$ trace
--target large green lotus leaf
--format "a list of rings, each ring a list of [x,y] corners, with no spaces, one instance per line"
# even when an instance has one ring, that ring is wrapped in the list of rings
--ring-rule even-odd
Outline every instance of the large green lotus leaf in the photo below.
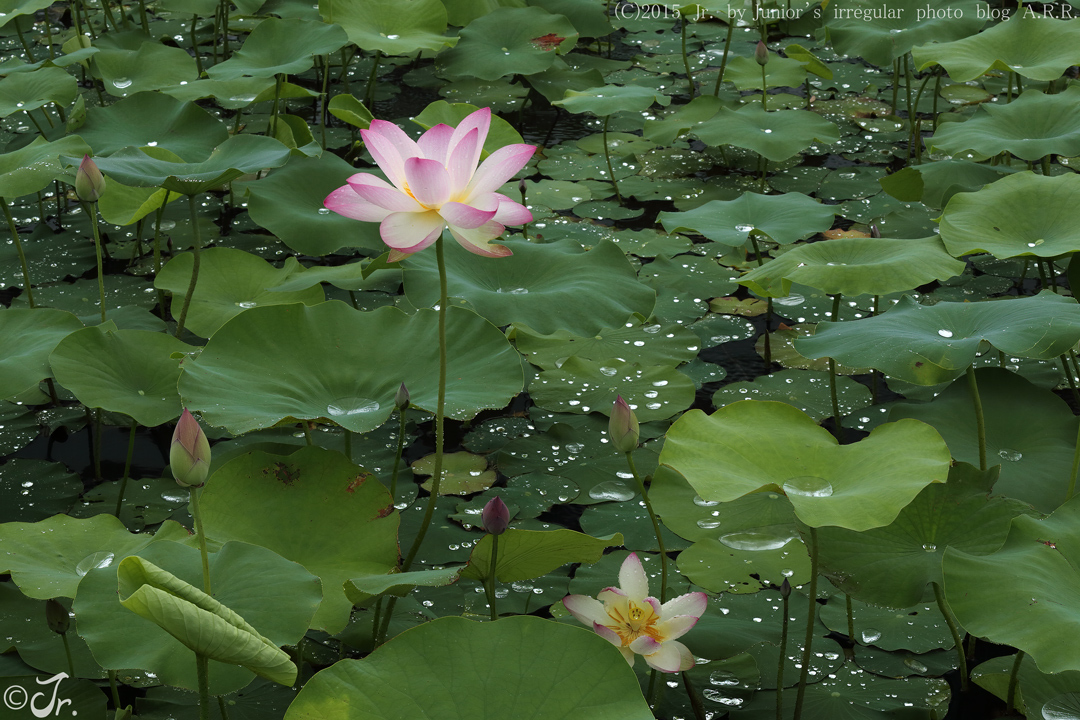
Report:
[[[319,580],[301,566],[257,545],[230,541],[208,556],[212,599],[241,617],[273,646],[294,645],[303,637],[322,596]],[[107,669],[139,669],[154,673],[160,683],[190,690],[198,689],[194,652],[155,622],[122,607],[118,590],[126,590],[120,579],[133,560],[119,557],[114,565],[90,570],[79,585],[73,609],[79,620],[79,631],[100,664]],[[131,554],[169,573],[194,588],[203,588],[201,556],[197,547],[176,542],[156,542]],[[210,694],[218,695],[230,693],[248,684],[256,676],[242,667],[211,660],[209,664]]]
[[[343,660],[311,677],[289,708],[285,720],[466,720],[528,717],[555,720],[581,718],[584,708],[589,720],[650,720],[653,716],[639,689],[637,678],[615,647],[590,630],[527,615],[480,623],[456,617],[444,617],[401,634],[362,660]]]
[[[901,0],[884,6],[874,0],[839,0],[831,5],[825,14],[824,35],[838,54],[862,58],[875,65],[889,68],[895,59],[903,56],[916,45],[955,41],[978,32],[986,22],[988,16],[986,3],[975,0],[929,0]]]
[[[915,653],[925,653],[939,648],[950,649],[954,646],[951,633],[939,608],[936,603],[914,605],[898,609],[882,608],[856,601],[852,601],[852,612],[857,640],[866,645],[872,645],[888,651],[906,650]],[[827,627],[835,632],[846,633],[847,627],[846,603],[840,601],[843,595],[836,595],[821,609],[820,618]]]
[[[218,146],[205,161],[188,163],[155,157],[139,148],[131,147],[118,151],[108,158],[97,159],[96,163],[101,171],[127,185],[142,187],[160,187],[186,195],[198,194],[227,183],[245,174],[283,165],[289,160],[290,149],[275,139],[259,135],[243,134],[233,136]]]
[[[329,211],[323,205],[325,198],[334,190],[346,184],[346,179],[357,171],[334,153],[324,153],[319,157],[295,157],[268,177],[258,181],[237,183],[236,188],[247,190],[249,214],[252,220],[272,233],[293,250],[304,255],[321,256],[333,253],[345,246],[353,246],[380,253],[385,247],[379,234],[379,223],[358,222]]]
[[[160,208],[165,201],[167,192],[169,204],[184,199],[184,196],[158,188],[132,187],[124,185],[114,179],[108,179],[108,192],[99,199],[97,206],[102,218],[107,222],[120,226],[133,224]],[[32,273],[33,278],[39,277]],[[91,259],[93,251],[91,247]]]
[[[802,542],[793,538],[777,548],[771,546],[753,549],[729,546],[721,540],[707,539],[699,541],[678,555],[678,567],[680,572],[696,585],[712,592],[741,593],[756,593],[764,587],[779,586],[786,577],[793,586],[801,585],[809,581],[811,576],[810,559]]]
[[[195,59],[183,48],[166,46],[146,38],[145,42],[140,43],[137,50],[118,48],[104,48],[94,56],[93,62],[102,79],[105,92],[122,98],[140,92],[156,90],[185,81],[195,81],[199,75]]]
[[[529,5],[542,7],[552,13],[565,15],[583,37],[596,38],[604,37],[612,32],[613,28],[606,9],[601,3],[582,3],[577,0],[529,0]],[[511,5],[511,2],[503,2],[500,4]]]
[[[84,140],[92,146],[95,156],[108,155],[128,146],[155,146],[167,149],[189,162],[200,161],[208,157],[215,147],[229,138],[228,130],[222,122],[192,102],[184,102],[160,93],[145,92],[130,96],[108,107],[92,107],[88,109],[86,121],[79,131]]]
[[[556,412],[584,413],[597,412],[610,414],[617,397],[622,396],[641,422],[646,422],[668,418],[690,407],[694,400],[695,388],[692,380],[669,365],[645,366],[616,359],[595,361],[570,356],[560,367],[542,372],[529,388],[531,398],[538,406]]]
[[[153,427],[177,418],[181,414],[182,408],[176,386],[181,373],[180,362],[170,356],[174,353],[192,354],[196,348],[163,333],[143,330],[112,330],[94,326],[75,331],[64,338],[51,354],[49,360],[58,382],[71,392],[87,407],[127,414],[144,427]]]
[[[37,387],[39,382],[54,375],[48,361],[49,355],[66,336],[82,328],[83,324],[71,313],[49,308],[7,309],[0,312],[0,397],[7,398],[13,397],[29,389]]]
[[[670,98],[660,91],[640,86],[630,86],[607,85],[600,87],[590,88],[582,91],[568,90],[562,100],[553,101],[553,105],[559,106],[572,113],[589,112],[599,116],[606,116],[621,111],[640,112],[646,110],[656,102],[665,107],[670,103]]]
[[[980,105],[981,111],[965,122],[942,123],[927,144],[933,149],[956,155],[969,150],[987,158],[1006,151],[1028,161],[1035,161],[1046,155],[1055,154],[1070,156],[1080,155],[1080,119],[1074,111],[1080,96],[1080,87],[1071,86],[1061,93],[1052,96],[1031,88],[1003,107],[987,103]]]
[[[1056,80],[1069,66],[1080,64],[1080,19],[1061,20],[1045,17],[1040,13],[1026,9],[982,32],[948,43],[931,43],[912,48],[911,52],[918,72],[936,64],[943,66],[953,81],[964,84],[992,70],[1013,71],[1026,78],[1038,81]]]
[[[671,145],[678,136],[715,116],[722,104],[720,98],[707,94],[697,96],[687,104],[679,105],[673,110],[658,119],[650,119],[645,121],[643,132],[644,137],[659,144]]]
[[[963,273],[966,265],[946,252],[938,236],[915,239],[872,238],[838,238],[798,246],[742,276],[738,281],[760,297],[783,297],[789,294],[792,282],[812,287],[828,294],[857,295],[884,295],[909,290],[936,280],[943,281]]]
[[[32,72],[12,74],[0,82],[0,117],[5,117],[19,111],[29,112],[53,103],[65,108],[74,101],[78,90],[75,77],[63,69],[55,67],[44,67]]]
[[[1055,673],[1080,669],[1080,659],[1074,650],[1080,639],[1080,619],[1075,598],[1080,594],[1080,574],[1077,569],[1080,558],[1080,497],[1074,497],[1042,521],[1024,515],[1014,518],[1007,540],[998,552],[983,556],[972,555],[955,548],[946,551],[943,562],[946,598],[961,625],[970,633],[1000,644],[1011,645],[1031,655],[1042,672]]]
[[[349,38],[340,25],[293,18],[282,19],[271,17],[260,22],[250,33],[240,49],[227,60],[209,68],[207,73],[214,80],[230,80],[242,76],[265,77],[303,73],[313,67],[313,55],[326,55],[336,51],[349,42]]]
[[[1080,341],[1080,308],[1074,300],[1045,291],[1036,296],[1012,300],[977,302],[942,302],[932,306],[922,305],[906,295],[886,313],[854,322],[821,323],[814,336],[796,338],[795,349],[806,358],[832,357],[849,366],[876,368],[893,377],[919,385],[933,385],[953,380],[965,372],[978,353],[980,344],[985,341],[1007,354],[1023,358],[1054,359]]]
[[[239,434],[272,426],[285,419],[327,419],[355,432],[367,432],[383,424],[394,410],[393,399],[402,381],[409,387],[412,405],[435,412],[438,382],[437,311],[422,310],[411,316],[389,306],[362,313],[338,301],[313,306],[289,305],[254,308],[237,316],[214,334],[197,360],[187,361],[179,387],[187,406],[203,411],[206,421]],[[447,316],[448,376],[455,379],[446,389],[446,416],[465,420],[483,409],[504,407],[522,388],[523,378],[520,357],[498,329],[472,312],[451,307]]]
[[[220,80],[202,79],[163,88],[159,92],[184,101],[194,101],[210,97],[215,98],[217,104],[226,109],[234,110],[245,108],[266,94],[273,95],[276,83],[275,78],[242,77],[230,80]],[[281,97],[287,97],[286,89],[291,84],[283,83]]]
[[[827,373],[803,369],[788,369],[771,374],[759,376],[752,381],[735,382],[723,386],[713,394],[712,403],[716,408],[745,399],[776,400],[796,407],[818,422],[833,415],[829,377]],[[870,389],[853,379],[841,376],[836,378],[835,386],[840,413],[845,415],[870,405],[872,401]]]
[[[439,488],[439,495],[468,495],[486,490],[494,484],[497,478],[496,471],[488,469],[487,459],[483,456],[465,452],[456,452],[443,454],[442,475]],[[427,480],[422,483],[422,487],[430,492],[432,487],[435,459],[435,454],[430,454],[411,463],[413,474],[419,476],[427,476]]]
[[[802,194],[794,192],[771,196],[745,192],[740,198],[731,201],[713,200],[687,212],[661,212],[658,218],[668,232],[687,232],[700,234],[711,240],[735,247],[744,246],[753,230],[764,234],[777,243],[788,244],[832,228],[836,210]]]
[[[436,67],[441,74],[451,78],[472,77],[490,81],[512,74],[530,75],[544,71],[551,67],[557,54],[569,52],[576,44],[578,32],[565,16],[552,14],[539,7],[501,7],[471,22],[460,33],[460,42],[453,49],[440,54],[436,59]]]
[[[52,143],[39,136],[27,145],[15,151],[0,155],[0,197],[10,199],[34,193],[45,188],[57,178],[65,176],[67,172],[60,156],[78,156],[80,160],[84,154],[92,153],[92,149],[79,136],[69,135]]]
[[[1001,465],[1000,478],[994,486],[994,494],[1007,496],[1030,504],[1042,512],[1050,513],[1064,501],[1071,470],[1079,420],[1073,414],[1067,403],[1049,390],[1038,388],[1023,378],[1004,369],[988,367],[975,372],[983,409],[988,463]],[[923,404],[899,403],[890,410],[890,419],[915,418],[938,428],[955,460],[978,464],[978,438],[975,415],[967,381],[959,378],[931,402]]]
[[[1017,500],[987,497],[997,477],[997,467],[984,472],[962,461],[951,468],[947,484],[932,484],[923,489],[911,504],[904,508],[890,525],[860,532],[839,528],[818,529],[819,561],[823,571],[839,589],[864,602],[891,608],[904,608],[923,601],[929,582],[942,583],[941,562],[947,548],[952,547],[973,555],[986,555],[995,551],[1004,543],[1012,519],[1030,508]]]
[[[247,252],[230,248],[213,248],[202,251],[198,281],[190,302],[187,326],[194,334],[209,338],[227,321],[248,309],[261,306],[300,303],[311,305],[323,302],[325,297],[320,285],[296,291],[282,292],[273,290],[303,268],[295,258],[289,257],[280,270],[258,256]],[[178,316],[190,283],[194,256],[188,252],[174,257],[157,273],[154,286],[172,293],[172,313]]]
[[[213,474],[200,500],[207,534],[218,540],[235,540],[258,544],[300,564],[322,579],[323,601],[311,624],[334,635],[347,625],[351,606],[342,589],[346,580],[362,575],[386,572],[398,562],[397,534],[398,518],[388,491],[364,469],[350,462],[339,453],[308,445],[287,458],[258,451],[237,457]],[[248,501],[252,497],[263,498],[258,504]]]
[[[52,4],[46,0],[21,0],[4,0],[0,5],[2,12],[0,12],[0,27],[2,27],[16,18],[21,15],[30,15],[34,14],[39,10],[49,7]]]
[[[778,162],[788,159],[817,141],[828,144],[838,142],[840,138],[837,126],[816,113],[804,110],[791,110],[767,112],[757,103],[750,103],[737,110],[723,108],[712,118],[694,127],[692,131],[703,142],[712,146],[731,145],[755,151],[771,161]]]
[[[772,55],[765,67],[765,80],[767,87],[798,87],[803,85],[808,73],[802,63],[791,58]],[[740,92],[760,90],[762,85],[762,76],[761,67],[753,57],[744,56],[731,57],[725,70],[724,81],[731,81]]]
[[[593,337],[583,337],[563,330],[544,335],[524,325],[514,326],[512,338],[517,348],[532,364],[547,370],[559,367],[571,355],[582,359],[599,361],[618,359],[648,365],[666,365],[676,366],[694,359],[697,355],[700,344],[696,335],[684,327],[675,324],[643,323],[629,321],[621,327],[600,329]]]
[[[441,587],[456,582],[461,568],[456,567],[447,569],[369,574],[349,579],[344,586],[345,594],[354,605],[365,606],[373,599],[388,594],[404,597],[417,586],[430,587]]]
[[[623,545],[623,537],[620,533],[604,538],[597,538],[564,528],[546,531],[507,529],[500,537],[495,575],[500,582],[507,583],[541,577],[568,563],[593,563],[599,560],[604,553],[605,548]],[[467,566],[461,572],[462,576],[485,581],[490,575],[492,535],[485,535],[474,547]]]
[[[621,325],[633,312],[649,317],[656,297],[652,290],[638,282],[634,271],[623,253],[614,243],[604,241],[586,253],[576,241],[564,240],[548,244],[512,243],[513,256],[502,258],[483,258],[467,251],[456,243],[448,243],[445,252],[449,296],[463,299],[478,313],[496,325],[523,323],[539,333],[549,334],[564,330],[583,336],[593,336],[603,328]],[[434,253],[417,253],[403,263],[405,291],[409,301],[418,307],[429,307],[438,302],[438,270]]]
[[[102,514],[85,520],[58,515],[37,523],[12,522],[0,524],[0,554],[6,558],[2,568],[26,596],[38,599],[57,597],[74,597],[80,581],[93,568],[113,566],[125,556],[138,552],[148,544],[160,540],[178,540],[188,537],[188,531],[176,523],[166,522],[155,536],[130,533],[116,517]],[[115,579],[113,591],[115,597]]]
[[[366,50],[376,50],[388,55],[403,55],[415,53],[420,50],[438,51],[456,42],[455,38],[445,36],[447,25],[446,9],[439,0],[365,0],[362,4],[348,0],[320,0],[318,6],[319,13],[325,22],[334,23],[344,28],[349,41]]]
[[[944,442],[932,427],[910,419],[878,426],[867,439],[840,447],[834,437],[802,412],[784,403],[747,400],[731,404],[710,415],[691,409],[671,426],[659,461],[681,473],[703,499],[724,502],[763,490],[786,493],[799,519],[812,527],[836,526],[858,531],[888,525],[927,484],[946,481],[951,458]]]
[[[974,193],[961,193],[954,195],[945,208],[940,225],[941,238],[950,253],[957,256],[980,252],[988,252],[999,258],[1023,256],[1052,257],[1080,250],[1080,232],[1069,209],[1080,200],[1080,176],[1072,174],[1051,177],[1023,172],[999,180]]]
[[[3,583],[0,587],[0,633],[11,638],[4,646],[14,646],[22,660],[40,671],[51,673],[70,672],[64,644],[70,647],[76,677],[102,679],[107,674],[95,661],[89,649],[77,634],[77,618],[71,618],[66,641],[48,627],[45,601],[32,599],[23,595],[13,583]],[[58,600],[67,610],[71,604],[66,601]],[[61,684],[61,690],[67,685],[66,681]],[[10,675],[5,671],[4,676]]]
[[[878,180],[887,194],[906,202],[920,201],[930,208],[942,208],[955,193],[975,191],[1015,171],[1007,165],[990,166],[960,159],[946,159],[915,166],[910,166]],[[882,226],[883,233],[890,237],[895,237],[895,230]]]
[[[83,492],[82,481],[62,463],[30,458],[8,458],[0,475],[0,522],[23,521],[35,521],[68,511]],[[33,425],[16,422],[17,430],[32,431],[31,437],[25,440],[23,445],[42,431],[34,417],[20,419],[33,421]],[[0,414],[0,419],[6,430],[13,418],[8,413]],[[3,447],[4,454],[11,454],[22,447]]]

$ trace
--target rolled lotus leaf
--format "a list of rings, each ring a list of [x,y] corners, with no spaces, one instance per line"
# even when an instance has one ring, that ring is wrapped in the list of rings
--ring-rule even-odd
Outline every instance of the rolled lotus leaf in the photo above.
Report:
[[[259,633],[236,613],[195,587],[140,557],[130,555],[118,565],[118,585],[121,605],[158,625],[194,652],[219,662],[239,665],[271,681],[290,686],[296,681],[297,669],[287,654]]]

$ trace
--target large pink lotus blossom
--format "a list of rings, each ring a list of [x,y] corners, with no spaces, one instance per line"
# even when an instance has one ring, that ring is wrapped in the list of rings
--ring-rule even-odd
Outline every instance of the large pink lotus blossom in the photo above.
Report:
[[[561,602],[576,619],[593,628],[595,632],[617,646],[629,664],[633,667],[635,654],[643,655],[648,665],[656,670],[671,673],[689,670],[694,664],[694,658],[688,648],[676,640],[694,626],[706,609],[707,597],[703,592],[686,593],[661,605],[656,598],[648,595],[648,579],[640,559],[632,552],[622,564],[619,574],[620,587],[609,587],[600,592],[597,599],[582,595],[569,595]]]
[[[395,262],[434,243],[446,227],[463,248],[486,257],[503,257],[512,254],[508,248],[488,242],[502,235],[506,225],[524,224],[533,220],[528,208],[495,191],[522,169],[533,155],[535,146],[516,143],[496,150],[477,168],[491,121],[491,110],[485,107],[466,116],[455,129],[443,124],[434,125],[415,142],[393,123],[374,119],[367,130],[360,131],[366,146],[392,185],[369,173],[357,173],[324,200],[325,207],[338,214],[361,221],[380,222],[380,236],[391,249],[390,260]]]

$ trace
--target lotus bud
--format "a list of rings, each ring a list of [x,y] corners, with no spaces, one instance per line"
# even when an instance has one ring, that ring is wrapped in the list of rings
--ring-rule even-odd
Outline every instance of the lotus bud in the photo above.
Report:
[[[787,577],[781,582],[780,590],[782,597],[786,599],[790,596],[792,590],[791,585]]]
[[[769,62],[770,54],[768,49],[764,42],[759,40],[756,46],[754,55],[756,63],[763,67]]]
[[[68,611],[60,602],[55,599],[49,599],[45,605],[47,623],[50,629],[54,632],[62,635],[66,633],[70,625],[70,620]]]
[[[96,165],[88,155],[85,155],[76,173],[75,187],[78,198],[86,202],[96,202],[105,191],[105,179]]]
[[[629,453],[637,448],[639,436],[639,423],[633,411],[622,397],[618,396],[610,416],[609,427],[609,436],[615,448],[620,452]]]
[[[205,434],[197,421],[188,410],[184,409],[173,434],[170,452],[170,466],[175,479],[182,487],[201,487],[205,482],[209,471],[211,456],[210,447]]]
[[[410,394],[405,384],[402,382],[395,395],[394,402],[397,409],[402,412],[408,408],[410,403]]]
[[[871,234],[870,232],[872,238],[881,238],[881,234],[879,229],[876,224],[870,226]]]
[[[495,496],[484,507],[481,515],[483,525],[486,531],[493,535],[500,535],[504,533],[508,526],[510,517],[508,508],[499,496]]]

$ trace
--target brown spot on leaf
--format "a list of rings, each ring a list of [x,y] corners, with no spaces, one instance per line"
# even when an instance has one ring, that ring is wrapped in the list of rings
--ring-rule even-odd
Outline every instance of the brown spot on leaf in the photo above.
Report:
[[[533,39],[529,41],[535,48],[545,51],[553,51],[567,38],[559,36],[554,33],[550,33]]]

